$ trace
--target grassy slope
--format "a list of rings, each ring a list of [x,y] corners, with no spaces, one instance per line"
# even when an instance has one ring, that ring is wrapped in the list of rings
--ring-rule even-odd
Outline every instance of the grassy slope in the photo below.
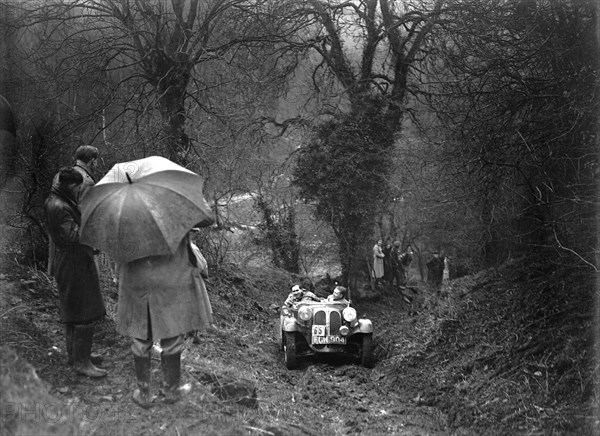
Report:
[[[444,287],[440,299],[428,298],[426,304],[430,310],[414,322],[401,352],[389,352],[390,372],[398,375],[392,384],[413,390],[417,402],[438,407],[447,412],[450,425],[455,429],[480,427],[488,433],[506,434],[517,431],[526,434],[599,434],[599,373],[595,292],[595,276],[587,271],[548,261],[549,256],[538,255],[454,281]],[[422,377],[424,370],[429,376]]]

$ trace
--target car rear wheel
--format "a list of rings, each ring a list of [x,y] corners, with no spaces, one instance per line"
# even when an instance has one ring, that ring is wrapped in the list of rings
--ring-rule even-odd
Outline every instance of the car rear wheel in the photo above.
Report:
[[[372,333],[367,334],[363,334],[361,348],[361,365],[367,368],[371,368],[374,366],[373,345]]]
[[[284,357],[285,363],[287,369],[293,369],[297,368],[296,342],[296,332],[283,332],[284,353]]]

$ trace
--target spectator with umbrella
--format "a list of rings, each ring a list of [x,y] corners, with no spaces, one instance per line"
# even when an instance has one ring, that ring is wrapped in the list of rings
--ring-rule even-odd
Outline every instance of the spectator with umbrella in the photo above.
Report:
[[[212,213],[202,194],[202,177],[164,158],[154,156],[147,158],[115,165],[96,186],[90,188],[82,203],[83,218],[82,239],[103,250],[118,263],[119,298],[116,329],[122,334],[131,337],[138,389],[133,392],[133,401],[145,408],[151,406],[153,401],[150,382],[151,368],[150,352],[154,342],[159,340],[162,349],[161,363],[164,379],[162,394],[166,403],[172,403],[178,400],[181,394],[189,389],[188,385],[181,385],[181,356],[184,346],[184,335],[190,331],[202,330],[212,324],[212,310],[191,243],[190,231],[195,227],[213,224]]]

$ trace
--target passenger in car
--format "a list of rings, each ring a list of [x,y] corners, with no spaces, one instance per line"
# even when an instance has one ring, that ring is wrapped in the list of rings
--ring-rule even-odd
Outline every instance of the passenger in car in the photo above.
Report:
[[[346,298],[347,293],[347,289],[345,287],[341,286],[336,286],[336,288],[334,289],[332,294],[327,297],[326,301],[329,302],[343,302],[347,303],[348,301]]]

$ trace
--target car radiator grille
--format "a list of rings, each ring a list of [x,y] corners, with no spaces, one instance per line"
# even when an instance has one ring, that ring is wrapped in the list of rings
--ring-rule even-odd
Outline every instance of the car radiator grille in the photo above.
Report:
[[[314,314],[314,324],[321,325],[325,325],[327,324],[326,317],[326,312],[322,310],[318,311]]]
[[[334,312],[330,312],[330,334],[333,335],[339,335],[339,329],[341,326],[341,317],[339,312],[337,311],[332,311]]]
[[[342,326],[341,315],[337,310],[330,311],[320,310],[314,313],[313,324],[316,325],[323,325],[328,326],[328,335],[339,335],[339,328]]]

